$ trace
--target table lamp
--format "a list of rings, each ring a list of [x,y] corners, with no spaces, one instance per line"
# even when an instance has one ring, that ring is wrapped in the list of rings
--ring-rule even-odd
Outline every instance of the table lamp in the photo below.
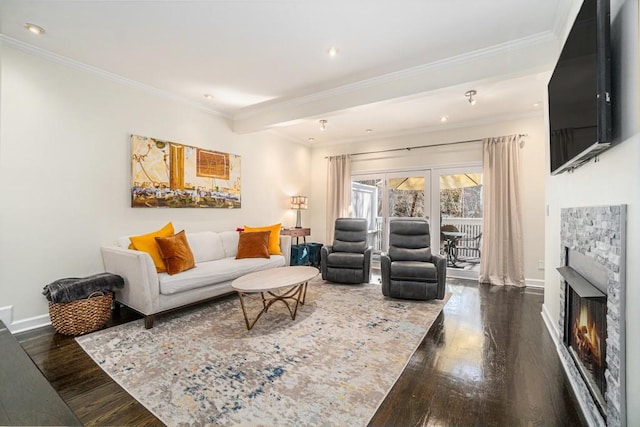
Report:
[[[307,200],[307,196],[291,196],[291,209],[297,209],[297,216],[295,228],[301,228],[301,209],[308,209]]]

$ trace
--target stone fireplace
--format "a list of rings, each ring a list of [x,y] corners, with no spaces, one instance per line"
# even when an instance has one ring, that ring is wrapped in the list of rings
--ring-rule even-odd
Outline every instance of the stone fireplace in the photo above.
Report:
[[[626,426],[625,389],[625,331],[624,278],[626,205],[561,209],[561,266],[558,270],[563,278],[560,290],[560,305],[559,328],[563,344],[558,347],[567,374],[589,424],[595,426]]]

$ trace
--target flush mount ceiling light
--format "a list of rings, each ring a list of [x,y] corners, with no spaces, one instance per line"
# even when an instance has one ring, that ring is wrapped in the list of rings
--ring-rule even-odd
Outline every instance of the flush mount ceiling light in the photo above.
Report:
[[[470,105],[475,105],[477,100],[473,99],[473,96],[477,95],[477,94],[476,90],[470,90],[465,93],[466,98],[467,97],[468,97],[468,101]]]
[[[46,31],[41,27],[37,25],[30,23],[24,23],[24,28],[30,32],[37,35],[41,35],[45,33]]]
[[[328,121],[324,119],[320,119],[322,120],[319,120],[320,128],[321,131],[325,131],[326,130],[326,126],[328,122]]]
[[[336,57],[339,51],[338,47],[332,46],[328,49],[327,50],[327,55],[330,57]]]

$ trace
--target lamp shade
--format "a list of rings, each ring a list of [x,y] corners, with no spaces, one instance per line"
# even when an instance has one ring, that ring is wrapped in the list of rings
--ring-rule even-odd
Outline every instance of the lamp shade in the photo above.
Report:
[[[305,196],[292,196],[291,199],[291,209],[302,209],[306,210],[308,207],[307,202],[308,198]]]

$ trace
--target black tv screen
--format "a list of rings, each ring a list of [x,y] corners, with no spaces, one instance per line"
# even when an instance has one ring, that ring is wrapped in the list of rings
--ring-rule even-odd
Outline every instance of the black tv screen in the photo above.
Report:
[[[580,166],[610,146],[611,130],[610,85],[610,25],[609,0],[585,0],[583,3],[566,41],[548,86],[550,134],[550,168],[552,174],[557,174]]]

